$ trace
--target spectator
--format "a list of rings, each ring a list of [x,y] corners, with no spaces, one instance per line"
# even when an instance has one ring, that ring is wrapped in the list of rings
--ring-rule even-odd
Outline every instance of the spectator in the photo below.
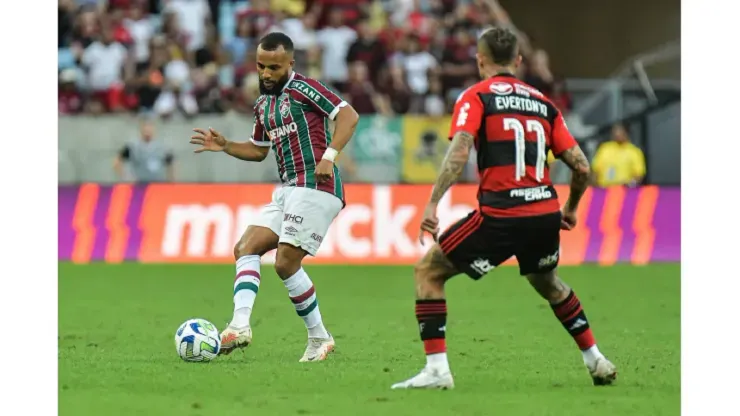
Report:
[[[150,51],[150,42],[155,33],[155,28],[152,21],[146,16],[144,4],[134,3],[130,9],[130,14],[128,18],[124,20],[124,24],[131,36],[133,44],[133,52],[136,65],[138,72],[148,67]]]
[[[164,85],[164,69],[169,57],[166,39],[161,35],[157,35],[150,41],[149,50],[149,58],[145,66],[137,67],[136,74],[129,84],[136,91],[138,100],[137,104],[140,111],[145,112],[152,111],[155,103],[161,92]]]
[[[225,0],[58,0],[59,43],[58,70],[84,68],[84,73],[77,77],[85,108],[96,111],[134,109],[170,115],[180,108],[189,116],[201,112],[223,112],[232,107],[250,113],[257,81],[254,57],[256,40],[269,31],[281,31],[293,38],[295,49],[295,70],[326,82],[336,89],[352,95],[355,101],[382,113],[413,113],[440,114],[440,96],[448,111],[461,90],[477,80],[474,34],[494,25],[511,27],[520,37],[522,52],[529,63],[520,75],[537,86],[567,112],[572,100],[561,82],[552,76],[545,51],[533,53],[526,35],[516,29],[510,17],[497,0]],[[349,85],[349,65],[363,61],[365,69],[357,69],[352,76],[360,78],[357,85]],[[128,47],[123,59],[100,60],[101,46],[111,55]],[[101,87],[101,73],[114,79]],[[111,45],[107,43],[109,29],[114,33]],[[372,97],[383,97],[388,109]],[[65,94],[71,93],[69,82],[64,82]],[[71,80],[71,72],[67,71],[63,78]],[[578,124],[567,119],[572,130]]]
[[[420,40],[418,36],[413,34],[408,36],[405,51],[404,53],[397,53],[392,59],[392,64],[403,71],[404,79],[411,93],[411,108],[408,110],[413,113],[419,113],[423,111],[423,101],[426,95],[429,91],[429,77],[435,75],[434,73],[438,66],[437,60],[427,51],[421,49]]]
[[[187,39],[185,44],[187,52],[194,52],[205,47],[207,39],[207,34],[211,27],[211,18],[209,6],[207,0],[170,0],[165,7],[165,13],[170,13],[174,15],[178,22],[178,26]]]
[[[386,50],[383,44],[378,40],[376,31],[370,25],[368,20],[363,20],[358,23],[357,39],[349,46],[346,59],[349,64],[359,61],[364,63],[371,75],[370,78],[373,83],[377,85],[381,70],[383,67],[386,56]]]
[[[601,144],[595,153],[592,164],[596,184],[601,187],[617,186],[621,185],[628,186],[635,186],[641,183],[646,173],[645,159],[642,151],[631,142],[624,125],[618,123],[612,127],[612,139]]]
[[[329,16],[329,26],[318,31],[317,37],[318,43],[322,49],[322,81],[326,82],[332,85],[334,89],[341,91],[345,90],[345,84],[348,78],[348,67],[346,59],[347,53],[351,44],[357,39],[357,33],[352,29],[344,24],[344,12],[340,9],[332,9]]]
[[[106,25],[110,25],[113,31],[113,37],[115,41],[127,47],[133,43],[133,40],[125,22],[124,15],[124,10],[120,8],[115,8],[108,14],[103,19]]]
[[[368,77],[368,68],[364,62],[360,61],[355,61],[350,66],[349,82],[347,84],[347,88],[344,92],[344,96],[353,107],[359,114],[366,114],[381,113],[385,115],[391,115],[392,113],[387,97],[377,92]]]
[[[237,67],[241,67],[245,63],[248,51],[254,47],[254,39],[251,37],[253,32],[250,19],[243,18],[238,21],[236,32],[236,36],[231,39],[225,48],[229,53],[233,64]]]
[[[98,36],[99,32],[98,16],[93,8],[82,8],[76,20],[72,35],[72,46],[76,45],[83,49],[86,48],[94,42]]]
[[[172,153],[159,141],[155,139],[154,125],[149,120],[143,120],[140,125],[140,137],[123,146],[114,160],[113,168],[119,179],[125,179],[124,164],[128,164],[132,175],[135,182],[140,183],[174,181],[174,158]]]
[[[102,35],[100,40],[94,42],[86,48],[82,57],[82,62],[87,74],[87,85],[92,94],[89,110],[95,113],[99,113],[103,110],[114,111],[119,111],[123,109],[123,84],[122,79],[124,66],[128,57],[128,53],[125,47],[119,43],[114,41],[114,34],[110,25],[102,28]]]
[[[443,88],[440,79],[436,77],[430,80],[430,88],[429,93],[425,98],[424,103],[423,112],[433,117],[440,117],[444,115],[446,109],[445,100],[443,96]]]
[[[452,38],[448,42],[449,47],[445,48],[442,58],[441,79],[442,83],[442,87],[445,91],[449,91],[450,97],[454,100],[461,93],[466,82],[471,79],[475,79],[478,75],[478,69],[476,63],[476,42],[465,28],[459,26],[454,29]]]
[[[532,55],[528,67],[528,72],[523,80],[547,96],[550,97],[553,91],[554,77],[549,67],[549,56],[544,50],[538,49]]]
[[[190,67],[187,62],[181,59],[172,59],[164,66],[164,82],[162,90],[154,104],[154,110],[157,115],[164,117],[169,117],[179,108],[186,116],[191,117],[196,115],[198,111],[198,107],[197,102],[193,94],[193,85],[191,79]]]
[[[270,4],[268,0],[253,0],[250,5],[251,7],[237,15],[238,19],[245,19],[249,20],[252,31],[250,38],[260,38],[275,22],[274,16],[270,10]]]
[[[206,46],[195,53],[195,67],[191,69],[192,73],[193,89],[197,103],[197,106],[201,113],[221,113],[225,111],[228,105],[225,94],[222,94],[219,83],[220,72],[219,67],[224,68],[225,56],[220,47],[214,30],[209,33]]]
[[[68,115],[81,113],[82,107],[82,97],[76,85],[78,73],[75,69],[69,68],[62,71],[59,76],[58,100],[59,114],[62,115]]]
[[[369,0],[315,0],[310,14],[315,14],[318,18],[318,27],[332,26],[333,15],[337,11],[342,17],[342,21],[350,27],[354,27],[361,17],[369,11]]]
[[[187,50],[186,46],[187,42],[187,36],[181,29],[179,21],[174,13],[172,12],[164,14],[163,31],[166,41],[166,47],[170,56],[174,59],[179,59],[184,60],[187,56]]]
[[[310,13],[301,17],[289,17],[279,19],[268,31],[279,31],[284,33],[293,39],[294,47],[295,70],[306,75],[311,63],[309,57],[316,54],[316,48],[318,48],[318,43],[316,31],[316,17]]]
[[[271,10],[275,13],[283,13],[288,16],[296,18],[304,15],[306,8],[306,0],[271,0],[270,3]]]
[[[557,77],[559,78],[555,78],[553,83],[550,98],[555,105],[559,109],[566,115],[570,113],[573,108],[572,97],[570,93],[567,89],[565,81],[562,77]]]
[[[58,5],[58,48],[63,48],[68,47],[71,43],[74,25],[74,18],[73,14],[75,5],[73,0],[59,0]]]
[[[381,84],[382,91],[389,97],[392,111],[398,114],[404,114],[408,112],[411,104],[411,92],[404,79],[404,75],[403,68],[399,65],[392,65],[389,69],[388,81]]]
[[[387,4],[386,9],[390,14],[390,20],[393,25],[399,27],[405,26],[408,21],[410,15],[414,9],[414,0],[391,0],[386,2]]]

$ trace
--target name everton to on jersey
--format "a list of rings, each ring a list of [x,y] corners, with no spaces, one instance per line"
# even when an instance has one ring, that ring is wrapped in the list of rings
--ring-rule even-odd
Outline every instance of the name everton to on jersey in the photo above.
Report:
[[[495,96],[495,103],[496,109],[503,112],[508,111],[524,111],[532,113],[536,113],[540,115],[544,118],[548,118],[548,107],[542,102],[538,100],[517,96]]]

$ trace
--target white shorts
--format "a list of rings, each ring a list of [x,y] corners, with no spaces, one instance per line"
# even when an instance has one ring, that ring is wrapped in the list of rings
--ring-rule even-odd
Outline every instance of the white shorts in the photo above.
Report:
[[[339,198],[327,192],[308,188],[291,186],[289,187],[280,187],[273,192],[271,202],[263,207],[254,225],[268,228],[279,236],[279,243],[286,243],[303,249],[311,255],[315,256],[331,224],[342,208],[343,204]]]

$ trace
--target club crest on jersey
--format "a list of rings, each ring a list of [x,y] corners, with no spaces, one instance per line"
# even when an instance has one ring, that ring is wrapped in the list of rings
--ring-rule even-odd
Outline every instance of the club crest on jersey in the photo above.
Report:
[[[264,114],[266,106],[267,106],[267,99],[266,99],[262,101],[259,107],[259,112],[262,114]]]
[[[289,97],[287,94],[283,94],[281,97],[279,107],[280,116],[284,118],[287,117],[290,111],[291,106]]]
[[[514,89],[514,88],[511,84],[507,83],[504,83],[499,82],[495,83],[492,83],[489,88],[494,94],[501,95],[508,95],[512,93]]]

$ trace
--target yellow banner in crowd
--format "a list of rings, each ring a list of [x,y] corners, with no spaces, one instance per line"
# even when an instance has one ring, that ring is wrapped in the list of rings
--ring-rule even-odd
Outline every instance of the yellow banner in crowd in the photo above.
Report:
[[[406,116],[403,120],[402,134],[403,140],[402,177],[406,183],[433,183],[436,178],[437,172],[447,149],[449,145],[448,136],[451,117],[435,117]]]

